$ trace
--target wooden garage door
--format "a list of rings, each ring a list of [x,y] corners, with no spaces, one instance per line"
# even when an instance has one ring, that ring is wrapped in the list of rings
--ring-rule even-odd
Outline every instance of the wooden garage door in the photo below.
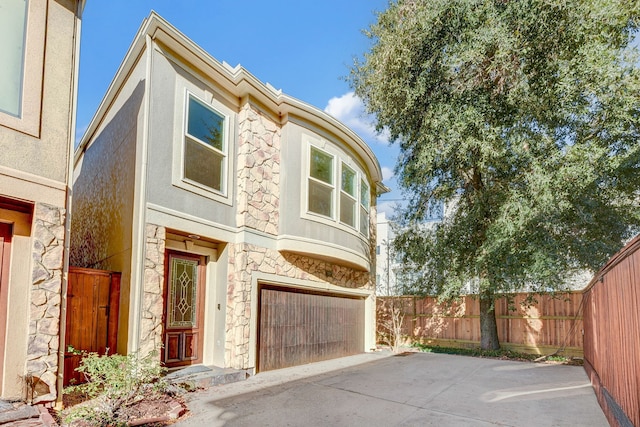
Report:
[[[260,291],[260,310],[257,371],[266,371],[361,353],[364,346],[364,300],[333,295],[299,292],[279,288],[263,286]]]

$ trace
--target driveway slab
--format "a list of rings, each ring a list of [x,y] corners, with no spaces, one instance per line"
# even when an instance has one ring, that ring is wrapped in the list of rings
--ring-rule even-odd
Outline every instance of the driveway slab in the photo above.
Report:
[[[582,367],[551,364],[540,364],[427,353],[409,353],[393,356],[385,352],[376,352],[336,360],[262,373],[241,382],[212,388],[188,396],[191,415],[177,423],[176,427],[215,426],[509,426],[525,427],[530,426],[608,426],[607,422],[596,400],[594,392]]]

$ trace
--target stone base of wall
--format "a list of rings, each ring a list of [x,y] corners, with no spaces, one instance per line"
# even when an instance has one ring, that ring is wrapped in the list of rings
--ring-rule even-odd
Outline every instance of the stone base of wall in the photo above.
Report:
[[[32,251],[33,263],[28,344],[25,372],[26,398],[34,403],[53,401],[57,396],[58,355],[60,336],[65,331],[60,331],[61,299],[64,256],[65,224],[65,209],[39,203],[35,205],[32,238]]]

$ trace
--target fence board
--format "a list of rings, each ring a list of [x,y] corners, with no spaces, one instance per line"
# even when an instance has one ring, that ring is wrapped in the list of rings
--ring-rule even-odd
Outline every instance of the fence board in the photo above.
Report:
[[[584,319],[585,338],[584,343],[585,368],[590,377],[600,404],[611,426],[633,425],[640,426],[640,261],[640,235],[635,238],[608,262],[584,291],[585,302]]]
[[[515,347],[519,350],[539,354],[546,354],[564,346],[566,355],[582,356],[582,332],[583,326],[581,308],[582,293],[574,292],[560,294],[555,296],[547,295],[538,296],[536,303],[528,307],[522,305],[526,298],[527,294],[517,294],[512,297],[512,304],[506,297],[496,300],[496,319],[499,339],[503,345]],[[403,333],[409,340],[427,342],[445,342],[449,345],[476,346],[480,344],[480,331],[479,300],[471,296],[463,296],[456,303],[449,305],[439,304],[435,297],[421,297],[406,296],[402,297],[378,297],[378,305],[387,299],[400,298],[404,312]]]

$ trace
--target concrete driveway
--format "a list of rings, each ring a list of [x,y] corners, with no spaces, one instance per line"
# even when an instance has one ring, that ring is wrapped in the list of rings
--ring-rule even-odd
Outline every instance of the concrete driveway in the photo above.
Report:
[[[594,392],[582,367],[497,360],[427,353],[408,353],[394,357],[385,352],[377,352],[263,373],[242,382],[215,387],[187,395],[191,416],[177,423],[175,427],[198,426],[519,426],[608,426],[607,422],[596,400]]]

